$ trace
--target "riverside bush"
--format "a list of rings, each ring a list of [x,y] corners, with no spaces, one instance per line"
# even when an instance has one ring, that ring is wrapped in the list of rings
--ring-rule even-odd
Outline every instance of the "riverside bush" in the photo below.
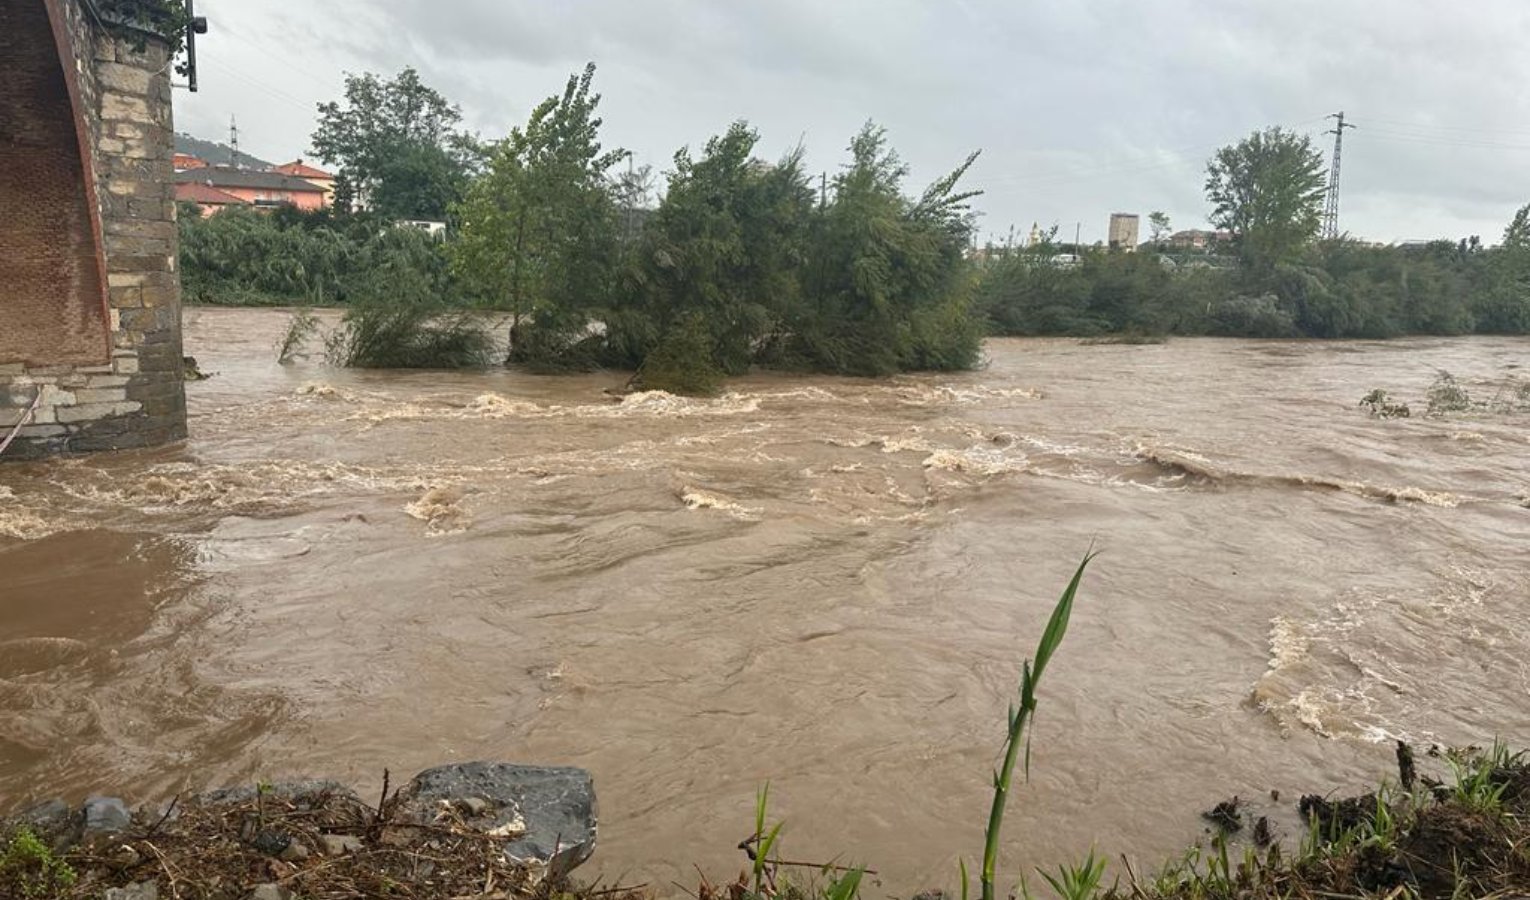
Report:
[[[1241,268],[1238,258],[1203,254],[1163,254],[1146,247],[1137,252],[1087,251],[1080,263],[1066,267],[1053,264],[1058,247],[1045,243],[1029,248],[991,248],[978,267],[977,302],[994,335],[1091,335],[1129,333],[1254,337],[1385,338],[1408,334],[1530,333],[1530,247],[1506,242],[1499,248],[1483,248],[1480,243],[1440,241],[1423,246],[1372,247],[1344,239],[1307,244],[1295,258],[1259,272]]]

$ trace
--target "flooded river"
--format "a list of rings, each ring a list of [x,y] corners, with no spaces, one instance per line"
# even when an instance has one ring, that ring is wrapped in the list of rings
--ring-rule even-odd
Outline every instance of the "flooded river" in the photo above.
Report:
[[[197,309],[187,313],[187,349],[214,378],[188,385],[192,438],[184,447],[0,467],[0,809],[105,788],[145,801],[196,788],[295,774],[331,775],[376,791],[384,767],[403,775],[440,762],[484,758],[588,767],[601,801],[601,847],[583,873],[650,883],[694,882],[693,862],[722,878],[740,866],[756,788],[768,780],[791,858],[862,860],[880,869],[883,894],[954,882],[957,856],[977,857],[1007,702],[1056,594],[1090,545],[1101,550],[1041,696],[1032,782],[1014,795],[1005,870],[1080,857],[1092,845],[1156,861],[1199,836],[1197,812],[1219,798],[1361,785],[1389,772],[1390,740],[1530,742],[1530,416],[1513,414],[1372,420],[1355,403],[1373,387],[1416,402],[1441,367],[1483,397],[1530,362],[1530,340],[1482,338],[1332,344],[1183,339],[1159,346],[1083,346],[1073,341],[990,341],[984,370],[879,381],[786,376],[738,378],[716,399],[603,395],[621,376],[363,372],[274,363],[283,312]]]

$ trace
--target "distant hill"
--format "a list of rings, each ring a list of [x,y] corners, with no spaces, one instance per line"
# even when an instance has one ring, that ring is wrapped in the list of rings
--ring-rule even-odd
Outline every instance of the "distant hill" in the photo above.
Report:
[[[232,149],[223,143],[203,140],[184,133],[176,133],[174,151],[191,155],[211,164],[220,165],[229,165],[232,155]],[[270,169],[273,164],[240,150],[239,165],[250,168]]]

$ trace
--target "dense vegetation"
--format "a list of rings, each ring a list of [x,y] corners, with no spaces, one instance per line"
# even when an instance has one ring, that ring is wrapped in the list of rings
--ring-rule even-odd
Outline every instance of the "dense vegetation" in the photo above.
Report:
[[[1318,240],[1325,181],[1320,156],[1308,138],[1278,128],[1262,131],[1217,152],[1208,165],[1206,188],[1213,223],[1231,235],[1229,242],[1200,253],[1168,253],[1163,241],[1169,225],[1160,212],[1151,216],[1154,243],[1139,252],[1087,252],[1077,265],[1056,266],[1058,248],[1047,239],[1025,248],[988,248],[980,265],[979,304],[993,333],[1024,335],[1172,334],[1268,337],[1382,338],[1407,334],[1530,333],[1530,206],[1519,210],[1499,247],[1486,250],[1477,237],[1415,246],[1376,247],[1345,238]]]
[[[1049,239],[970,252],[973,193],[957,188],[973,157],[918,195],[905,193],[906,170],[879,127],[869,123],[849,141],[847,162],[820,182],[805,171],[801,146],[769,163],[759,155],[759,136],[745,121],[674,157],[663,195],[655,199],[652,174],[621,149],[603,147],[591,65],[500,141],[485,141],[457,130],[460,112],[408,70],[388,82],[373,75],[347,77],[344,101],[322,105],[313,145],[341,174],[335,209],[317,213],[229,211],[208,218],[182,215],[182,267],[186,297],[195,302],[350,306],[344,331],[331,342],[331,358],[348,365],[465,365],[485,362],[490,343],[470,309],[506,312],[508,362],[545,373],[608,367],[638,370],[641,385],[697,392],[756,366],[869,375],[919,369],[962,369],[977,362],[982,335],[1346,337],[1530,332],[1530,207],[1520,210],[1499,247],[1488,249],[1476,238],[1417,247],[1375,247],[1346,239],[1318,240],[1325,175],[1311,139],[1277,128],[1261,131],[1214,154],[1206,170],[1210,220],[1231,239],[1194,253],[1170,249],[1166,215],[1149,216],[1154,242],[1140,250],[1063,247]],[[433,238],[395,222],[420,218],[448,221],[445,238]]]
[[[429,293],[452,305],[464,297],[452,275],[442,242],[417,229],[394,226],[388,219],[370,214],[305,213],[286,206],[270,211],[235,207],[204,218],[193,204],[183,204],[179,217],[182,293],[188,302],[234,305],[336,305],[393,294],[401,277],[407,288]]]
[[[350,77],[345,104],[324,104],[314,144],[326,158],[339,161],[346,183],[338,208],[319,214],[230,212],[181,218],[185,295],[194,302],[349,304],[344,333],[331,343],[331,357],[350,365],[454,365],[480,360],[484,341],[463,342],[473,324],[459,313],[475,307],[509,312],[508,361],[538,371],[566,371],[608,366],[637,369],[642,385],[697,392],[756,365],[859,374],[970,367],[977,360],[982,328],[969,307],[972,280],[963,255],[973,228],[967,193],[956,188],[974,157],[915,197],[904,193],[907,169],[871,123],[852,139],[845,167],[816,187],[803,166],[800,146],[770,164],[757,156],[758,133],[739,121],[695,152],[679,150],[662,199],[651,203],[647,171],[611,174],[629,154],[601,147],[591,65],[501,141],[482,143],[453,131],[457,112],[407,71],[392,82]],[[452,227],[442,242],[388,223],[396,219],[446,214]],[[399,174],[396,159],[412,155],[424,161],[418,180]],[[450,147],[473,147],[476,154],[451,155]],[[414,349],[382,352],[394,340]]]
[[[1377,247],[1346,240],[1306,243],[1294,257],[1260,273],[1213,254],[1087,253],[1077,266],[1062,268],[1052,263],[1057,248],[1046,244],[995,253],[979,264],[978,306],[986,316],[991,333],[1006,335],[1210,335],[1263,337],[1382,338],[1411,334],[1530,333],[1530,252],[1508,246],[1485,250],[1479,242],[1438,241],[1421,247]]]

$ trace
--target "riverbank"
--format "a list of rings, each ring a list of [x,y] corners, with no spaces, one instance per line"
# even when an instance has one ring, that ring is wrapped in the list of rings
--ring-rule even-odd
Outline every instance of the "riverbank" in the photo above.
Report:
[[[133,811],[119,798],[96,795],[76,807],[54,799],[0,823],[0,898],[108,898],[112,900],[156,900],[161,897],[272,900],[355,897],[549,897],[569,891],[571,873],[594,853],[597,827],[594,787],[589,773],[580,769],[477,762],[434,767],[391,790],[386,774],[380,798],[372,806],[346,785],[333,781],[264,782],[187,796]]]
[[[580,770],[466,764],[429,770],[372,806],[339,783],[314,781],[229,789],[130,814],[117,799],[94,797],[78,810],[50,802],[0,827],[0,896],[39,900],[198,898],[265,900],[366,897],[630,900],[687,893],[700,900],[763,898],[843,900],[874,893],[875,868],[790,861],[774,850],[758,865],[745,858],[737,880],[680,885],[583,883],[570,874],[594,849],[593,791]],[[1286,836],[1237,796],[1203,811],[1205,839],[1156,869],[1099,851],[1077,864],[1054,865],[1025,874],[1001,870],[1000,884],[1019,883],[1019,897],[1050,893],[1071,900],[1184,900],[1188,898],[1481,897],[1514,896],[1530,888],[1530,763],[1506,748],[1415,751],[1397,744],[1398,773],[1365,793],[1337,798],[1315,794],[1271,799],[1296,811],[1304,829]],[[943,885],[919,894],[925,898],[966,896]]]

